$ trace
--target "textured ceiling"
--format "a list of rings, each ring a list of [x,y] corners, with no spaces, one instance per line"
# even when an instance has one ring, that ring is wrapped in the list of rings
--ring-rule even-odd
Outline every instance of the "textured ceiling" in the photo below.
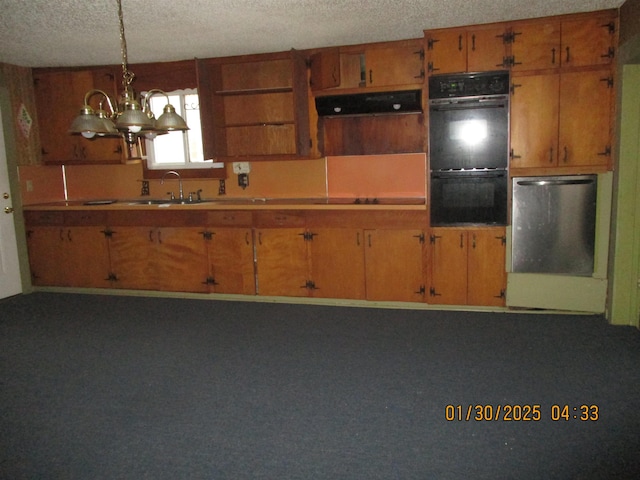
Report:
[[[619,7],[625,0],[291,0],[122,0],[129,63],[137,63],[213,57],[363,43],[422,37],[424,29],[458,26],[589,11]],[[0,0],[0,62],[30,67],[117,64],[121,62],[119,31],[116,0]]]

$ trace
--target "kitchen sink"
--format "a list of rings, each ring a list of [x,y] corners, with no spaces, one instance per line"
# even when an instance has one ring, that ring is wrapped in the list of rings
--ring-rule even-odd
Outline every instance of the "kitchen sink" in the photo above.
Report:
[[[129,204],[142,205],[197,205],[201,204],[214,203],[214,200],[194,200],[182,199],[184,200],[176,199],[146,199],[142,200],[134,200],[125,202]]]

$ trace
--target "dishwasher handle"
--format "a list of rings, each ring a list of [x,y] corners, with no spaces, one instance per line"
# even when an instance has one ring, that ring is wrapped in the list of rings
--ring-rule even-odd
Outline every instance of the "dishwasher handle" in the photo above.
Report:
[[[544,186],[548,185],[552,186],[571,185],[585,185],[594,183],[594,179],[558,179],[556,180],[518,180],[516,183],[521,186]]]

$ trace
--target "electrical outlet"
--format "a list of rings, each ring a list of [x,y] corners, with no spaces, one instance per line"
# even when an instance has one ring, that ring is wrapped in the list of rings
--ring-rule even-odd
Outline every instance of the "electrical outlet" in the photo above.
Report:
[[[243,189],[247,189],[245,188],[249,185],[249,181],[248,174],[244,173],[242,173],[238,175],[238,185]]]
[[[32,192],[33,190],[33,181],[31,180],[26,180],[26,191],[28,192]]]
[[[233,165],[233,172],[238,175],[242,174],[246,174],[250,173],[251,169],[250,164],[249,162],[233,162],[232,167]]]

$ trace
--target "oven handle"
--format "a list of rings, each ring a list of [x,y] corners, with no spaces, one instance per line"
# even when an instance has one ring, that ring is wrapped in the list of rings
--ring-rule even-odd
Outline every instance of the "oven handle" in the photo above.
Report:
[[[450,172],[436,173],[432,173],[430,178],[441,179],[454,179],[477,178],[503,178],[507,176],[506,172],[482,172],[464,173],[462,174]]]
[[[443,111],[457,111],[466,110],[489,109],[500,109],[507,108],[507,104],[504,102],[482,102],[472,101],[474,102],[456,103],[452,103],[433,105],[433,103],[430,107],[430,111],[440,112]]]

